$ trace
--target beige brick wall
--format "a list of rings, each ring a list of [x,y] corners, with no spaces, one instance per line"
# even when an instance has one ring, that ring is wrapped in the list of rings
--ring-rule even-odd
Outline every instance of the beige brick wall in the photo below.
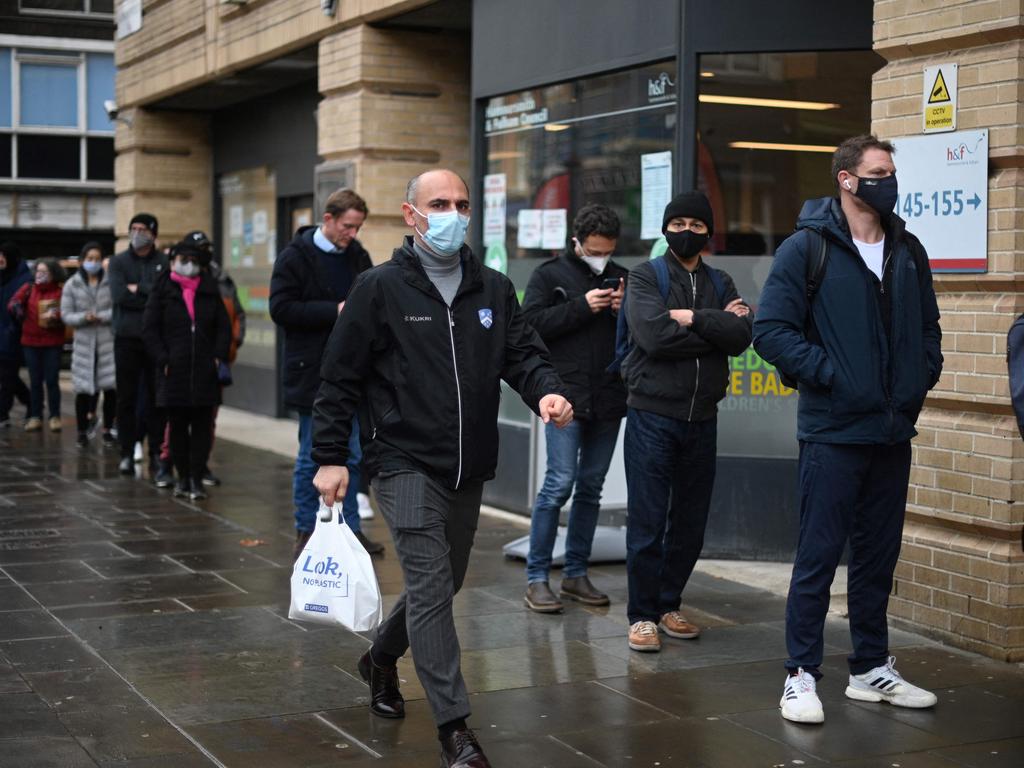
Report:
[[[1005,332],[1024,307],[1024,123],[1024,44],[1020,39],[1024,5],[1020,0],[878,0],[875,4],[875,48],[889,63],[873,78],[873,131],[886,138],[920,134],[923,67],[948,60],[958,63],[958,129],[989,128],[990,146],[988,274],[976,276],[936,276],[935,283],[942,319],[945,369],[918,422],[903,547],[890,606],[891,614],[952,642],[1005,660],[1024,661],[1024,447],[1011,414],[1005,362]]]
[[[448,166],[466,177],[469,172],[470,101],[467,41],[458,36],[378,29],[363,25],[322,38],[319,48],[319,90],[325,95],[318,111],[318,151],[326,162],[346,160],[355,163],[355,187],[366,199],[372,214],[360,237],[376,262],[386,260],[408,231],[400,217],[400,206],[408,179],[427,168]]]

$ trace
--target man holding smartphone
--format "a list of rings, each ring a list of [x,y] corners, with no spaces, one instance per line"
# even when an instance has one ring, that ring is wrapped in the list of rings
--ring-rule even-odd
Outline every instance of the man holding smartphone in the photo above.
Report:
[[[621,229],[616,213],[602,204],[581,207],[573,223],[573,240],[564,253],[541,264],[532,274],[524,296],[523,312],[550,350],[551,360],[566,386],[567,396],[574,406],[575,421],[564,429],[545,427],[547,462],[545,478],[532,511],[525,605],[539,613],[557,613],[564,609],[560,598],[568,598],[590,605],[608,605],[609,597],[595,588],[586,573],[599,512],[602,487],[616,446],[621,420],[626,411],[625,388],[619,376],[606,370],[615,356],[616,319],[622,300],[627,270],[611,261]],[[549,587],[549,573],[561,509],[571,495],[573,500],[568,519],[565,564],[558,597]]]

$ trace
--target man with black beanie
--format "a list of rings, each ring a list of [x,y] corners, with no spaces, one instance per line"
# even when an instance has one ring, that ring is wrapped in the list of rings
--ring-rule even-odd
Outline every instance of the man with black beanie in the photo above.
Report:
[[[622,363],[622,374],[626,384],[628,412],[624,446],[628,499],[627,548],[629,647],[635,651],[660,651],[659,629],[670,637],[686,639],[698,637],[700,629],[679,612],[682,592],[701,552],[715,476],[717,445],[717,403],[725,396],[729,377],[728,356],[741,354],[750,343],[752,320],[749,307],[740,298],[732,279],[724,272],[705,265],[700,256],[714,231],[712,208],[704,194],[695,191],[677,195],[665,209],[662,229],[670,249],[662,256],[633,269],[624,306],[633,347]]]
[[[164,420],[154,404],[154,368],[142,340],[143,314],[149,296],[158,276],[167,269],[167,257],[155,246],[159,223],[153,214],[139,212],[129,222],[129,248],[110,259],[109,279],[113,308],[112,326],[115,338],[115,353],[118,433],[121,450],[120,472],[124,475],[134,475],[133,451],[135,442],[141,436],[136,421],[140,385],[145,391],[146,435],[148,444],[150,475],[160,487],[170,486],[172,479],[169,473],[161,470],[158,458],[164,430]]]

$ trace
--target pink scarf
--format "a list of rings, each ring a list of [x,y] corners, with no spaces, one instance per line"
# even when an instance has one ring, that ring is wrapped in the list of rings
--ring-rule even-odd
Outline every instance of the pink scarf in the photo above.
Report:
[[[172,280],[179,284],[188,313],[193,323],[195,323],[195,297],[200,280],[200,276],[192,277],[184,277],[172,271],[170,276]]]

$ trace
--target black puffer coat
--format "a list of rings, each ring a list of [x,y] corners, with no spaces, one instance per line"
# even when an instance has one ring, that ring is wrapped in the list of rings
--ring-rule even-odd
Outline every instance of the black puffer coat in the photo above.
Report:
[[[195,298],[195,323],[189,316],[180,286],[172,280],[170,271],[166,271],[157,278],[146,305],[143,323],[143,340],[156,369],[156,403],[158,407],[212,406],[220,403],[220,389],[217,373],[217,360],[226,361],[231,341],[231,325],[215,278],[207,272],[202,274]]]

